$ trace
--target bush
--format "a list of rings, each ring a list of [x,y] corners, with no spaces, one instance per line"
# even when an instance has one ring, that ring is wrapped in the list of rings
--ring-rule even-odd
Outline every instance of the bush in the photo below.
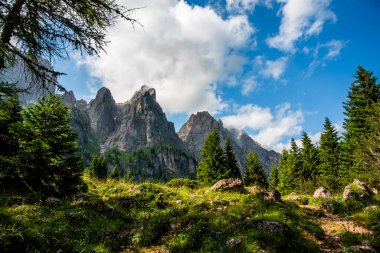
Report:
[[[107,177],[107,169],[106,162],[104,158],[100,156],[95,156],[90,163],[89,168],[88,168],[90,176],[99,179],[103,179]]]

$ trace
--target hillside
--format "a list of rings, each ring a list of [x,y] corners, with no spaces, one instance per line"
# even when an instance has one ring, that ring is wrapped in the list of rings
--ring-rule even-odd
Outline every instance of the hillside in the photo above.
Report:
[[[201,186],[198,182],[186,180],[176,180],[165,185],[148,183],[138,184],[122,181],[98,181],[84,176],[89,192],[62,199],[36,199],[32,196],[0,195],[0,246],[4,252],[24,252],[28,251],[53,252],[320,252],[364,252],[374,252],[379,249],[380,208],[366,208],[367,205],[380,204],[378,196],[371,202],[341,202],[337,196],[330,200],[318,200],[306,195],[300,197],[304,205],[309,200],[309,206],[298,206],[300,200],[276,201],[265,198],[259,193],[249,193],[250,188],[245,188],[244,192],[231,192],[209,191],[209,187]],[[285,200],[294,198],[284,196]],[[338,208],[332,208],[333,202]],[[335,216],[335,220],[331,220],[331,216]],[[326,223],[329,217],[330,223]]]

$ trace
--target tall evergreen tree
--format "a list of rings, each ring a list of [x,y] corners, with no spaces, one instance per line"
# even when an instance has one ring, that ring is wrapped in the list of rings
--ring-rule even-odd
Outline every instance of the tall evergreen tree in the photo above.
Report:
[[[276,189],[277,189],[279,182],[279,170],[277,166],[272,166],[270,171],[268,183],[269,183],[269,188],[273,190]]]
[[[370,127],[370,131],[365,135],[359,147],[355,151],[355,157],[358,163],[358,167],[363,169],[362,173],[358,177],[366,181],[372,185],[376,186],[380,185],[380,119],[380,101],[372,106],[371,113],[367,119]]]
[[[90,176],[99,179],[105,179],[107,176],[107,166],[105,158],[99,155],[95,155],[97,156],[94,156],[90,163],[89,168],[88,167]]]
[[[301,178],[303,182],[310,182],[313,184],[315,184],[318,177],[318,169],[319,161],[317,148],[313,145],[311,140],[307,133],[303,132],[301,140],[302,142],[303,147],[301,148],[302,170],[300,174]]]
[[[21,107],[17,98],[12,96],[7,98],[2,99],[0,98],[0,164],[0,188],[5,189],[11,187],[20,187],[21,183],[18,170],[18,161],[17,157],[19,149],[19,143],[18,136],[13,129],[19,124],[21,124]]]
[[[227,138],[225,144],[225,152],[226,166],[230,172],[228,176],[228,177],[233,178],[241,178],[241,175],[239,166],[229,138]]]
[[[373,73],[365,69],[361,66],[358,66],[357,70],[354,76],[355,80],[352,84],[348,96],[348,100],[344,104],[344,112],[346,116],[343,125],[346,131],[343,136],[343,140],[341,150],[341,170],[347,175],[347,180],[351,180],[355,176],[360,174],[360,169],[354,155],[355,150],[359,148],[365,135],[371,129],[367,119],[371,112],[371,106],[375,103],[379,101],[380,95],[380,85],[376,83],[378,78],[373,75]]]
[[[292,137],[291,144],[291,149],[288,151],[284,150],[280,158],[279,171],[279,182],[278,187],[280,191],[285,192],[289,192],[295,190],[300,184],[299,173],[301,169],[300,166],[302,166],[299,149],[294,139]]]
[[[249,152],[247,158],[247,163],[244,172],[244,183],[247,185],[251,185],[253,184],[262,187],[267,187],[267,182],[265,173],[261,163],[256,153],[254,152]]]
[[[83,170],[83,162],[81,157],[77,155],[78,149],[76,141],[77,135],[71,128],[69,124],[70,120],[69,109],[61,103],[59,96],[51,96],[39,102],[32,107],[26,109],[22,112],[23,120],[22,124],[17,131],[19,134],[20,146],[19,155],[21,166],[21,176],[32,190],[45,194],[59,194],[63,195],[70,194],[77,191],[79,186],[83,186],[80,176]]]
[[[110,178],[115,179],[119,179],[120,177],[120,173],[119,169],[117,165],[115,165],[112,170],[110,176]]]
[[[341,187],[341,182],[339,170],[339,156],[340,152],[339,137],[336,128],[332,125],[330,120],[326,117],[325,119],[323,132],[321,133],[319,150],[319,160],[320,162],[319,167],[320,179],[319,181],[327,187],[333,190],[336,190]]]
[[[211,184],[216,182],[221,179],[227,178],[231,171],[226,167],[225,157],[223,149],[221,148],[221,144],[219,134],[215,128],[208,136],[205,141],[204,147],[201,151],[201,156],[202,160],[198,163],[197,170],[197,178],[201,181],[205,183]]]

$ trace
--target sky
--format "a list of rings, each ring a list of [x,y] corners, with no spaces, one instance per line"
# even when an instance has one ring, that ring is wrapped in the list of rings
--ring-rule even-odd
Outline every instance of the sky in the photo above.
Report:
[[[243,129],[264,147],[280,152],[288,146],[291,138],[299,139],[303,131],[307,132],[317,144],[326,115],[341,132],[344,118],[343,105],[358,64],[375,73],[376,77],[380,75],[379,63],[380,53],[380,23],[378,16],[380,9],[380,0],[218,0],[118,0],[128,8],[140,8],[130,13],[142,25],[119,21],[107,31],[108,47],[97,57],[82,55],[72,51],[70,59],[53,62],[56,70],[67,73],[58,81],[69,90],[73,90],[77,97],[88,101],[95,97],[97,91],[102,85],[110,89],[116,102],[125,102],[143,85],[155,88],[158,100],[169,120],[174,122],[177,131],[191,114],[200,111],[209,111],[216,119],[222,119],[225,126]]]

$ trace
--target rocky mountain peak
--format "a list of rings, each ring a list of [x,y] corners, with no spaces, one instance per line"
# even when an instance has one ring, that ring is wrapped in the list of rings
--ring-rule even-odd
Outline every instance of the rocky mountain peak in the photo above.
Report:
[[[72,90],[69,91],[64,93],[61,97],[61,101],[66,105],[71,106],[75,104],[77,100],[76,99],[74,94]]]
[[[130,101],[142,100],[140,99],[144,98],[149,98],[155,101],[156,101],[156,90],[145,85],[144,85],[139,89],[141,90],[136,91],[131,100]]]
[[[117,111],[117,107],[109,89],[104,87],[102,87],[97,93],[96,97],[89,103],[88,113],[91,120],[91,126],[95,131],[99,133],[103,136],[107,136],[110,132],[114,131],[116,126],[115,119],[115,115]]]

